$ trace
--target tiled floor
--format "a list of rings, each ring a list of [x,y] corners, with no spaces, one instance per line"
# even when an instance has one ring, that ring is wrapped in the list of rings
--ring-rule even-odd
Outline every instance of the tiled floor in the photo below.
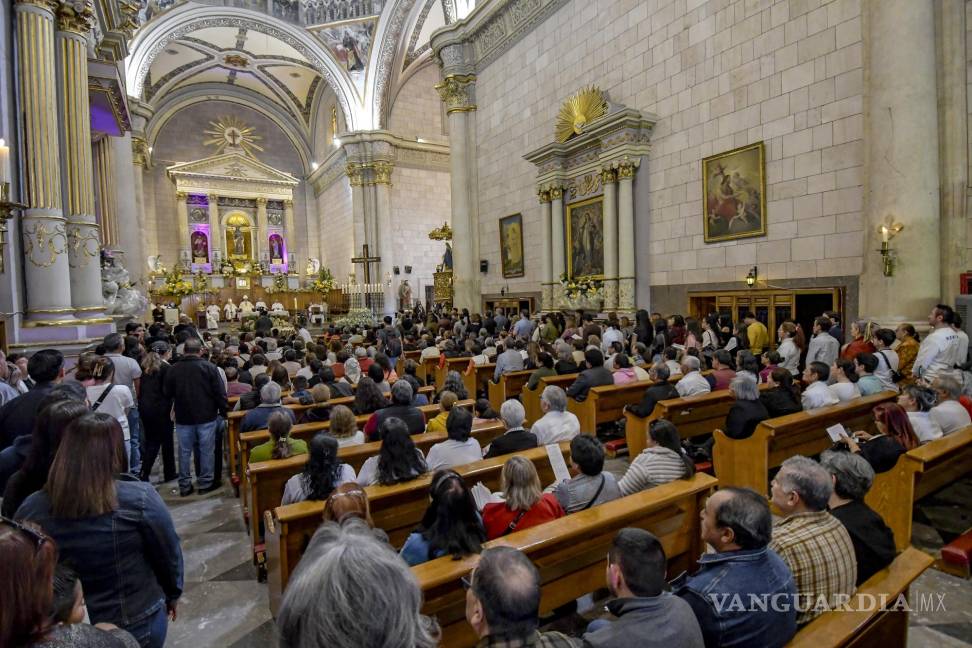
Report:
[[[186,586],[179,608],[179,619],[170,625],[167,648],[271,648],[276,646],[273,623],[268,608],[266,584],[258,584],[238,501],[227,487],[206,496],[178,497],[173,484],[159,485],[159,490],[170,507],[184,549]],[[912,586],[912,606],[924,599],[934,609],[912,613],[908,639],[910,648],[956,648],[972,646],[972,583],[931,569]],[[914,544],[931,553],[937,552],[945,542],[972,525],[972,479],[964,479],[921,502],[916,506]],[[627,460],[609,460],[607,467],[612,473],[623,473]],[[944,594],[943,609],[939,609],[937,594]]]

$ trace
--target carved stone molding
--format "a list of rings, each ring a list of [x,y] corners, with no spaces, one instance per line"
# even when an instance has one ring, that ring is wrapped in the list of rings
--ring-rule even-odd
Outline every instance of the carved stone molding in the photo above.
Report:
[[[132,142],[133,163],[135,166],[146,167],[148,166],[149,154],[147,144],[143,137],[136,136],[132,136],[131,142]]]

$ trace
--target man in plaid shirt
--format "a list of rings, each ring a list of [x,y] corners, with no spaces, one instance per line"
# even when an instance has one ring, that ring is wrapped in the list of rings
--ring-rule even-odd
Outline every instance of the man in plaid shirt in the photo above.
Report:
[[[827,470],[809,458],[797,456],[784,461],[771,486],[771,500],[786,516],[774,525],[770,547],[780,555],[790,568],[796,583],[798,602],[797,625],[803,625],[828,609],[835,609],[841,605],[840,597],[854,594],[857,566],[853,544],[843,524],[826,511],[833,485],[831,477]]]

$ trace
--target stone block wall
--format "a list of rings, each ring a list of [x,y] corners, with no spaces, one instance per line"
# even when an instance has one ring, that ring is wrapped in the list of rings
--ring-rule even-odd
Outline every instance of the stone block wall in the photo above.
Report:
[[[362,283],[361,266],[353,269],[350,260],[355,254],[353,243],[354,232],[353,227],[352,192],[347,176],[342,176],[317,197],[317,216],[318,230],[314,233],[318,238],[320,247],[322,267],[329,267],[339,285],[347,282],[349,273],[355,271],[358,275],[358,281]]]
[[[651,150],[636,178],[636,243],[640,305],[648,306],[647,284],[658,286],[709,283],[744,277],[754,263],[766,279],[854,276],[861,273],[863,248],[863,51],[860,0],[572,0],[478,74],[476,111],[481,254],[491,262],[482,291],[495,293],[504,284],[499,265],[498,219],[509,214],[523,212],[526,278],[508,281],[511,290],[538,290],[541,271],[540,210],[535,194],[535,169],[521,155],[552,141],[554,122],[562,101],[582,87],[596,83],[612,100],[658,116]],[[701,161],[704,157],[758,141],[766,142],[767,236],[706,245],[703,241]]]
[[[422,138],[429,141],[442,141],[448,138],[444,129],[443,105],[434,86],[440,80],[438,68],[433,64],[429,63],[410,76],[399,90],[387,121],[386,129],[406,138]]]
[[[400,266],[403,274],[395,278],[396,292],[399,280],[406,278],[403,266],[412,265],[412,274],[408,277],[414,299],[424,299],[425,286],[432,285],[434,269],[441,262],[446,245],[442,242],[428,239],[428,232],[451,220],[450,173],[405,167],[396,167],[392,176],[392,194],[391,198],[394,251],[394,264]]]

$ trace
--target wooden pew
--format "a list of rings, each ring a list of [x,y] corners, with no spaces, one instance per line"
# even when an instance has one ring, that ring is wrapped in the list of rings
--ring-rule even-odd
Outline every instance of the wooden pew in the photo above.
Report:
[[[419,366],[417,372],[418,377],[427,385],[432,385],[434,382],[435,372],[440,358],[437,356],[433,358],[427,358],[426,360],[419,362]]]
[[[619,530],[628,527],[648,529],[659,537],[668,558],[668,574],[673,577],[686,569],[694,570],[698,557],[705,550],[700,535],[700,513],[706,498],[718,483],[710,476],[699,472],[691,480],[678,480],[488,542],[486,546],[512,546],[524,551],[540,570],[541,596],[540,611],[542,615],[604,585],[605,561],[612,542]],[[441,645],[456,648],[477,645],[476,637],[465,619],[465,594],[459,578],[467,575],[478,562],[479,556],[473,555],[456,562],[449,556],[412,567],[424,595],[423,613],[437,618],[443,633]]]
[[[471,357],[459,357],[455,358],[446,358],[444,366],[440,367],[436,364],[435,373],[435,383],[437,391],[441,389],[445,382],[446,376],[449,371],[456,371],[463,375],[471,361]]]
[[[918,447],[900,456],[895,466],[889,471],[877,474],[871,489],[865,499],[866,503],[881,516],[894,533],[896,545],[899,551],[909,546],[911,541],[913,504],[918,500],[944,487],[972,471],[972,427],[967,427]]]
[[[862,430],[875,431],[872,410],[876,405],[894,401],[898,394],[888,391],[831,406],[770,419],[759,424],[751,437],[740,440],[731,439],[718,429],[714,432],[713,462],[715,471],[721,486],[748,487],[760,493],[768,493],[768,473],[788,458],[798,455],[813,456],[829,448],[832,442],[825,429],[840,422],[849,431]]]
[[[404,375],[404,365],[407,360],[413,360],[418,363],[422,351],[414,350],[416,351],[405,351],[397,358],[395,369],[398,376]]]
[[[514,398],[519,395],[522,388],[526,385],[533,370],[521,370],[502,374],[498,383],[491,380],[488,383],[488,397],[490,404],[494,411],[499,412],[503,402],[510,398]]]
[[[267,510],[264,514],[266,562],[271,612],[275,615],[284,589],[309,539],[320,524],[325,503],[320,501],[307,501]],[[370,486],[366,488],[371,512],[375,526],[386,531],[393,546],[400,547],[410,533],[420,521],[429,503],[428,492],[433,474],[428,473],[414,480],[393,486]],[[504,463],[513,455],[505,455],[455,467],[456,471],[463,476],[470,487],[480,481],[494,492],[499,490],[501,473]],[[534,462],[542,484],[550,484],[554,478],[545,446],[515,453]],[[559,444],[565,458],[569,457],[569,441]]]
[[[623,412],[626,423],[625,432],[629,457],[633,459],[644,450],[647,444],[648,428],[651,422],[658,419],[669,420],[675,424],[682,439],[709,434],[724,424],[727,413],[734,403],[734,399],[727,389],[688,397],[671,399],[658,402],[649,417],[640,417],[629,411]],[[766,389],[767,385],[760,385],[760,389]]]
[[[286,483],[290,478],[303,470],[308,458],[307,453],[282,459],[251,463],[247,468],[245,480],[248,506],[247,517],[254,523],[250,524],[251,546],[255,553],[259,550],[263,540],[259,522],[263,519],[263,512],[280,506]],[[381,448],[381,441],[340,448],[338,455],[342,462],[351,465],[357,474],[367,459],[378,454]],[[484,447],[506,431],[501,421],[490,421],[475,426],[471,434]],[[427,433],[411,436],[418,449],[427,454],[432,445],[448,440],[447,433]]]
[[[575,373],[541,378],[538,382],[536,388],[531,390],[525,383],[520,392],[520,399],[524,407],[526,414],[524,425],[527,429],[543,415],[540,404],[540,398],[544,389],[548,386],[559,386],[565,390],[576,380],[577,374]]]
[[[607,385],[594,387],[590,389],[585,400],[579,401],[573,398],[568,398],[568,411],[576,415],[580,423],[580,430],[592,434],[596,432],[597,425],[614,422],[624,417],[624,406],[636,404],[640,402],[647,388],[653,385],[656,381],[646,380],[619,385]]]
[[[910,586],[933,562],[932,557],[914,548],[909,547],[899,554],[889,566],[875,574],[858,588],[849,605],[850,610],[837,610],[823,613],[801,629],[787,646],[791,648],[861,648],[875,646],[886,648],[903,648],[907,645],[908,625],[908,611],[882,608],[893,608],[900,594],[907,597]],[[867,606],[870,601],[877,601],[876,610],[870,610]],[[855,605],[860,595],[864,596],[864,606]],[[886,601],[883,607],[880,601]]]
[[[487,384],[491,379],[495,371],[495,363],[488,363],[481,365],[475,365],[467,368],[461,372],[462,378],[470,398],[477,398],[480,389],[487,390]]]

